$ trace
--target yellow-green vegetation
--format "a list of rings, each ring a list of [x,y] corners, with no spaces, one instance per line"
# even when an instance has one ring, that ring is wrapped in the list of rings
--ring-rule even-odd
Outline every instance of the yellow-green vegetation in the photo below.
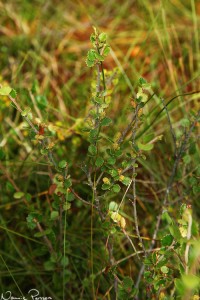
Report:
[[[20,299],[85,299],[133,299],[137,300],[148,299],[168,300],[177,299],[199,299],[200,287],[199,267],[200,253],[199,219],[200,171],[199,131],[200,109],[199,104],[200,90],[199,86],[200,50],[199,36],[200,20],[200,4],[196,1],[148,1],[78,1],[11,0],[0,2],[0,69],[0,244],[0,288],[1,300],[13,297]]]

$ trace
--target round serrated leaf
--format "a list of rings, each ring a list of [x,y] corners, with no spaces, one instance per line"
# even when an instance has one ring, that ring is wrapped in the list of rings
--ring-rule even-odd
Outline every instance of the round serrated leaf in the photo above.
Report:
[[[114,169],[112,169],[107,172],[113,177],[115,177],[119,175],[118,171]]]
[[[103,32],[99,35],[99,41],[101,42],[105,42],[107,38],[107,34]]]
[[[108,184],[103,184],[101,188],[103,189],[101,190],[106,190],[110,189],[111,186]]]
[[[96,155],[97,154],[97,150],[96,146],[92,145],[91,144],[88,148],[89,153],[92,155]]]
[[[72,183],[70,178],[69,178],[65,180],[64,182],[64,186],[67,190],[71,185],[72,187]]]
[[[94,61],[90,61],[88,58],[86,61],[86,65],[89,67],[93,67],[94,65]]]
[[[170,246],[172,244],[173,240],[173,236],[169,234],[165,236],[161,239],[161,242],[162,246],[166,247],[164,246]]]
[[[126,277],[123,279],[123,283],[124,289],[128,291],[132,289],[133,283],[133,282],[132,278],[128,277]]]
[[[107,163],[111,165],[114,165],[116,161],[117,160],[113,157],[109,157],[107,160]]]
[[[112,220],[116,223],[120,221],[122,217],[118,212],[112,212],[111,217]]]
[[[42,155],[47,155],[48,154],[48,150],[46,149],[41,149],[40,152]]]
[[[165,274],[167,274],[169,272],[169,268],[166,266],[162,266],[161,268],[161,272]]]
[[[13,89],[8,86],[3,86],[5,87],[1,87],[0,90],[0,95],[4,96],[8,96],[12,90]]]
[[[189,127],[190,125],[190,120],[185,118],[181,120],[180,123],[183,127]]]
[[[59,165],[59,168],[65,168],[67,164],[68,163],[64,160],[63,160],[61,161],[60,161],[58,165]]]
[[[112,120],[110,118],[106,117],[104,118],[103,118],[101,122],[101,126],[110,126],[108,125],[112,123]]]
[[[100,61],[103,61],[104,59],[105,58],[101,55],[97,53],[95,53],[96,58]]]
[[[46,108],[48,103],[46,96],[42,95],[39,95],[35,96],[35,98],[37,105],[40,110],[42,110]]]
[[[111,201],[109,205],[109,210],[112,211],[117,211],[118,209],[118,204],[116,202],[112,201]]]
[[[96,159],[95,165],[98,167],[101,167],[104,163],[104,162],[103,158],[99,157]]]
[[[96,51],[94,49],[90,49],[88,52],[87,56],[88,60],[93,61],[95,60],[96,56]]]
[[[106,56],[110,53],[110,47],[108,46],[106,46],[103,52],[103,55]]]
[[[12,89],[10,93],[10,95],[12,98],[16,98],[17,97],[17,93],[16,90]]]
[[[146,84],[147,82],[144,78],[140,77],[138,81],[140,85]]]
[[[131,180],[129,177],[124,177],[124,179],[122,181],[123,184],[127,186],[130,184]]]
[[[63,206],[64,211],[66,211],[70,209],[71,207],[71,203],[65,202]]]
[[[115,184],[115,186],[114,184],[112,188],[113,192],[118,193],[120,192],[121,188],[118,184]]]
[[[59,215],[58,211],[52,211],[51,214],[50,218],[52,219],[50,220],[54,220],[57,219]]]

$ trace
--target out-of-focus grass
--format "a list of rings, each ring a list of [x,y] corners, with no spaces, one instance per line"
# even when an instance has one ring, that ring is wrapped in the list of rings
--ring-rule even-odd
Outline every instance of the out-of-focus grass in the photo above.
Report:
[[[163,107],[159,97],[164,97],[167,101],[174,96],[199,90],[199,74],[200,55],[199,44],[199,23],[200,7],[198,2],[177,0],[169,1],[123,1],[123,6],[120,1],[33,1],[20,1],[0,1],[0,55],[1,83],[7,83],[17,89],[22,106],[32,106],[34,114],[39,117],[31,98],[30,91],[34,82],[38,81],[38,94],[46,96],[48,103],[46,112],[40,111],[45,121],[57,125],[64,133],[64,139],[60,131],[60,145],[57,150],[57,156],[71,160],[71,172],[77,176],[80,171],[77,167],[77,157],[84,157],[87,143],[78,126],[78,120],[86,117],[89,109],[90,85],[93,74],[86,66],[85,61],[86,53],[90,46],[89,38],[94,26],[107,33],[112,50],[110,55],[106,60],[104,67],[109,70],[117,66],[120,70],[119,83],[113,95],[111,109],[109,113],[114,119],[114,126],[112,134],[122,130],[127,119],[129,105],[136,92],[135,88],[138,79],[141,75],[150,83],[157,96],[153,97],[145,111],[148,124]],[[5,166],[18,186],[33,195],[38,207],[45,209],[48,202],[47,190],[49,183],[47,166],[38,159],[37,153],[30,145],[20,117],[6,99],[0,98],[0,127],[0,145],[4,147],[7,160]],[[139,219],[142,218],[141,233],[145,236],[150,236],[149,229],[156,217],[154,211],[159,207],[162,190],[169,175],[171,150],[167,141],[168,136],[166,135],[164,141],[143,165],[143,171],[139,172],[138,183],[141,187],[138,191]],[[66,274],[74,281],[69,291],[70,299],[90,299],[90,291],[82,277],[89,278],[89,240],[90,212],[78,206],[69,215],[69,253],[72,273]],[[11,262],[15,260],[12,271],[19,284],[24,285],[24,276],[31,276],[27,281],[27,288],[33,277],[36,284],[46,289],[53,295],[54,289],[50,287],[51,278],[47,274],[45,285],[43,279],[43,262],[31,248],[28,241],[22,250],[19,245],[23,241],[3,229],[4,246],[0,254],[4,256],[8,248],[12,247],[11,255],[6,257],[11,269]],[[3,186],[6,179],[1,169],[1,203],[7,226],[17,224],[15,231],[24,232],[26,225],[23,218],[27,212],[22,203],[13,203],[11,186]],[[169,108],[174,126],[178,130],[180,119],[199,106],[196,94],[180,97],[173,101]],[[169,126],[163,113],[149,130],[157,135],[165,134]],[[94,227],[96,246],[94,250],[95,271],[105,264],[104,260],[96,250],[102,246],[98,244],[101,233]],[[126,240],[118,238],[115,242],[115,255],[118,259],[129,254]],[[137,267],[124,263],[119,272],[133,275]],[[11,287],[13,283],[8,272],[2,274],[0,286],[5,286],[6,281]],[[102,283],[109,289],[107,281],[101,276]],[[84,180],[84,176],[75,182],[78,186]],[[74,291],[80,284],[83,286],[83,290]],[[87,195],[87,188],[81,190],[83,195]],[[128,226],[133,226],[133,222],[130,218]],[[73,213],[78,221],[74,222]],[[15,261],[16,253],[19,260]],[[124,211],[129,215],[129,209]],[[16,216],[13,211],[19,212]]]

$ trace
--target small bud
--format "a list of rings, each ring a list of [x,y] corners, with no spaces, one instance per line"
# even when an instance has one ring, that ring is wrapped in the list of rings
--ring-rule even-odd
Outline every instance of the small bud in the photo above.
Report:
[[[120,175],[119,180],[119,181],[123,181],[125,177],[122,175]]]
[[[110,180],[106,177],[105,178],[104,176],[103,181],[105,184],[110,184]]]

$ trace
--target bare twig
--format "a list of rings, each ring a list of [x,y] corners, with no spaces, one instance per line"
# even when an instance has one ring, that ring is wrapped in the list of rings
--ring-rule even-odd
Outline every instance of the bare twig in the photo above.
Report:
[[[92,206],[93,205],[96,209],[97,207],[97,206],[92,204],[92,203],[89,202],[80,197],[71,187],[69,188],[72,193],[73,193],[76,198],[86,205]]]
[[[137,208],[136,185],[136,181],[135,174],[136,170],[135,165],[135,161],[134,159],[132,166],[132,179],[133,187],[132,185],[133,197],[133,201],[131,201],[131,202],[133,206],[133,210],[135,225],[136,232],[139,239],[140,243],[142,246],[144,252],[146,257],[146,249],[145,249],[143,241],[140,235],[139,229],[138,218],[137,212]],[[135,140],[138,123],[138,117],[139,105],[137,105],[136,110],[136,117],[134,126],[132,130],[132,145],[134,148],[135,142]]]

